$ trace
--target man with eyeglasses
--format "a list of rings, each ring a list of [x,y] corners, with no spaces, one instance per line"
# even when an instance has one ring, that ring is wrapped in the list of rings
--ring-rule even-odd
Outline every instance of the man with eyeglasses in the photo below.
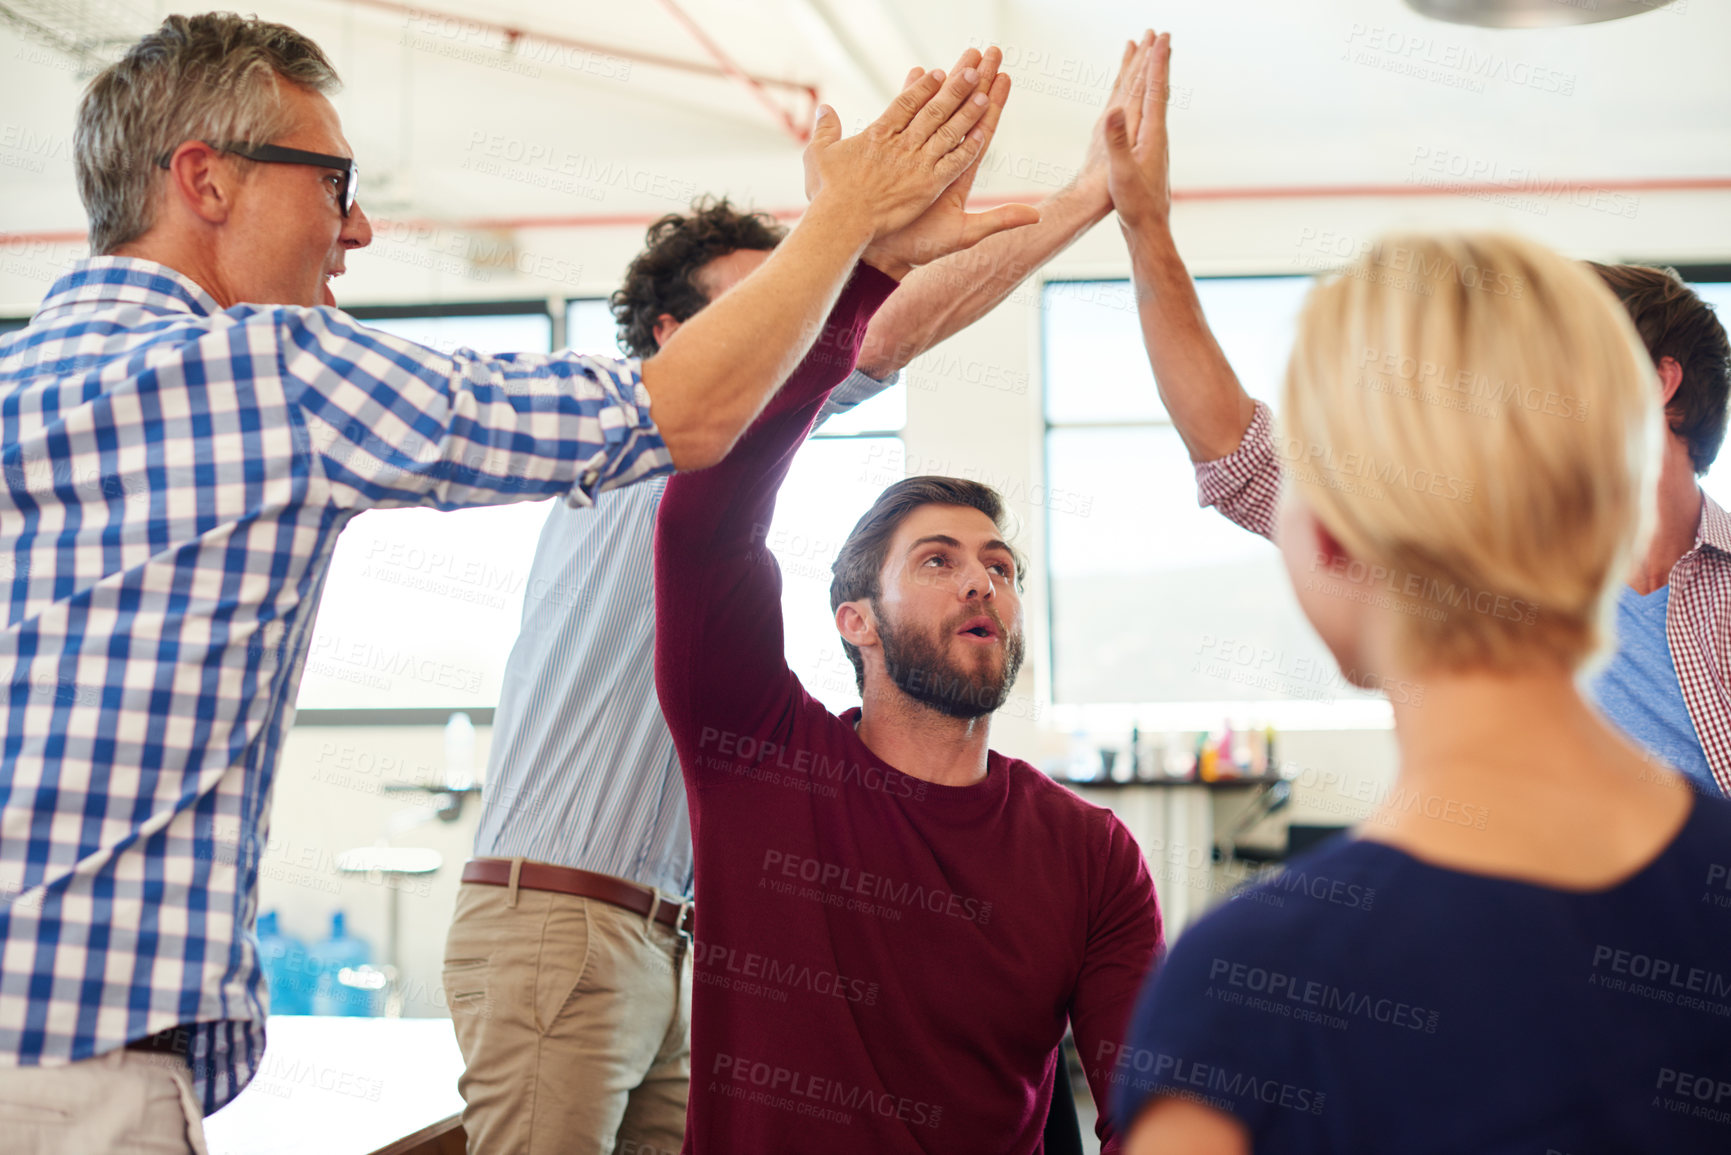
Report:
[[[822,109],[804,160],[811,206],[773,258],[642,364],[573,355],[451,356],[360,327],[333,306],[328,281],[371,236],[348,146],[328,99],[337,75],[314,43],[285,26],[220,14],[170,18],[92,82],[77,114],[76,168],[94,255],[57,280],[29,327],[0,339],[0,671],[0,1038],[0,1146],[8,1153],[203,1150],[201,1117],[234,1097],[260,1065],[266,1000],[252,932],[272,779],[336,535],[359,510],[389,506],[463,507],[555,496],[585,507],[605,490],[719,461],[784,379],[833,386],[849,371],[836,355],[882,303],[885,278],[856,264],[904,269],[1035,217],[1025,205],[972,215],[944,191],[980,157],[994,122],[970,75],[924,74],[865,132],[843,140],[835,112]]]

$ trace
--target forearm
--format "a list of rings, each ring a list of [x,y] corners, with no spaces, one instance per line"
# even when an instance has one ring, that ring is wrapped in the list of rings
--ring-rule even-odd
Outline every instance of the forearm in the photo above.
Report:
[[[1167,226],[1161,225],[1126,231],[1143,335],[1159,394],[1193,461],[1212,461],[1235,451],[1254,414],[1254,401],[1240,384],[1207,323],[1194,285]]]
[[[782,640],[780,578],[766,545],[778,492],[816,412],[851,363],[869,319],[895,285],[872,269],[860,268],[826,321],[822,348],[802,363],[726,460],[711,469],[670,478],[659,508],[656,534],[657,680],[662,709],[676,737],[688,745],[707,723],[746,731],[784,699],[789,680]]]
[[[880,379],[898,370],[925,351],[979,319],[1009,296],[1030,274],[1097,224],[1109,210],[1109,203],[1093,191],[1069,186],[1040,203],[1041,221],[992,236],[971,248],[913,270],[874,319],[860,353],[859,367],[864,373]]]
[[[701,469],[720,461],[808,352],[871,236],[870,219],[853,207],[820,197],[763,266],[684,324],[642,368],[643,383],[651,398],[651,414],[678,470]]]

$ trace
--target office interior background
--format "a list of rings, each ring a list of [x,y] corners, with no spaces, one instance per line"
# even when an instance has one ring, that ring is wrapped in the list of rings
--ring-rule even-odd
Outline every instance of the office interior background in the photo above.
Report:
[[[1075,177],[1126,40],[1150,21],[1174,34],[1170,116],[1176,234],[1230,360],[1253,395],[1275,401],[1297,310],[1313,277],[1350,260],[1376,234],[1397,227],[1513,229],[1580,258],[1672,264],[1731,316],[1731,7],[1715,0],[1676,0],[1624,20],[1576,27],[1493,30],[1426,20],[1398,0],[1170,0],[1157,4],[1000,0],[658,0],[633,4],[364,0],[264,0],[246,8],[310,34],[327,50],[346,84],[336,99],[376,236],[333,285],[339,304],[379,326],[443,348],[617,352],[606,300],[653,219],[711,193],[794,220],[804,201],[799,150],[816,100],[836,106],[851,132],[879,113],[912,63],[946,68],[964,47],[1000,44],[1015,90],[974,192],[981,202],[1041,201]],[[1291,827],[1341,826],[1368,812],[1394,771],[1387,702],[1347,687],[1299,615],[1272,547],[1197,505],[1191,466],[1153,391],[1117,224],[1110,217],[983,320],[912,364],[892,390],[824,428],[802,454],[770,535],[784,576],[788,657],[814,694],[838,710],[858,701],[826,604],[830,563],[845,532],[883,486],[912,473],[954,473],[994,484],[1007,497],[1028,555],[1028,665],[994,727],[994,746],[1065,777],[1133,780],[1078,787],[1127,816],[1147,852],[1175,931],[1285,848]],[[336,910],[381,959],[392,939],[402,1015],[443,1016],[438,965],[458,878],[476,827],[493,709],[526,594],[530,563],[545,504],[465,512],[372,511],[354,520],[337,551],[277,783],[260,906],[300,939],[323,937]],[[0,3],[0,330],[23,324],[60,270],[86,252],[73,172],[73,112],[88,76],[172,9],[158,2]],[[1181,771],[1199,732],[1275,732],[1274,768],[1286,789],[1139,786],[1135,778]],[[351,850],[423,848],[423,873],[367,871]],[[1731,505],[1731,466],[1705,477],[1707,492]]]

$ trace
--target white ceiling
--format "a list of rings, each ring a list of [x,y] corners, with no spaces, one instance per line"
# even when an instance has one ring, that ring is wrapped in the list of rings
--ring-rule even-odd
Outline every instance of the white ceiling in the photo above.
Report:
[[[1394,0],[1170,0],[1160,5],[1033,0],[682,0],[679,5],[750,73],[815,84],[851,125],[875,115],[910,63],[946,66],[965,45],[1000,42],[1018,84],[981,191],[1040,196],[1062,181],[1079,158],[1123,42],[1152,14],[1174,33],[1174,183],[1180,188],[1404,183],[1423,173],[1424,157],[1491,179],[1530,177],[1592,181],[1731,174],[1731,3],[1687,0],[1630,20],[1572,29],[1497,32],[1424,22]],[[374,214],[440,219],[662,213],[693,189],[723,191],[770,208],[801,203],[798,146],[739,84],[650,65],[571,56],[531,38],[514,58],[495,50],[492,36],[343,0],[260,0],[257,12],[307,31],[328,50],[347,83],[338,105],[363,170],[363,199]],[[0,23],[0,233],[83,227],[72,178],[70,136],[81,79],[62,57]],[[708,62],[702,48],[656,0],[556,4],[531,0],[430,0],[435,9],[622,48]],[[102,7],[118,25],[150,26],[160,5],[112,0]],[[477,172],[490,147],[554,157],[550,167],[513,163]]]

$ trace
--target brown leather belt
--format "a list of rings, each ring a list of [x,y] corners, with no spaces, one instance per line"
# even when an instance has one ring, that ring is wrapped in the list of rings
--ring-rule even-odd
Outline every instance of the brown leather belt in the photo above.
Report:
[[[689,936],[693,905],[690,901],[670,902],[653,889],[603,874],[524,860],[518,874],[517,885],[522,888],[560,893],[599,900],[647,917],[681,934]],[[464,866],[461,881],[503,886],[510,885],[513,859],[473,859]]]

